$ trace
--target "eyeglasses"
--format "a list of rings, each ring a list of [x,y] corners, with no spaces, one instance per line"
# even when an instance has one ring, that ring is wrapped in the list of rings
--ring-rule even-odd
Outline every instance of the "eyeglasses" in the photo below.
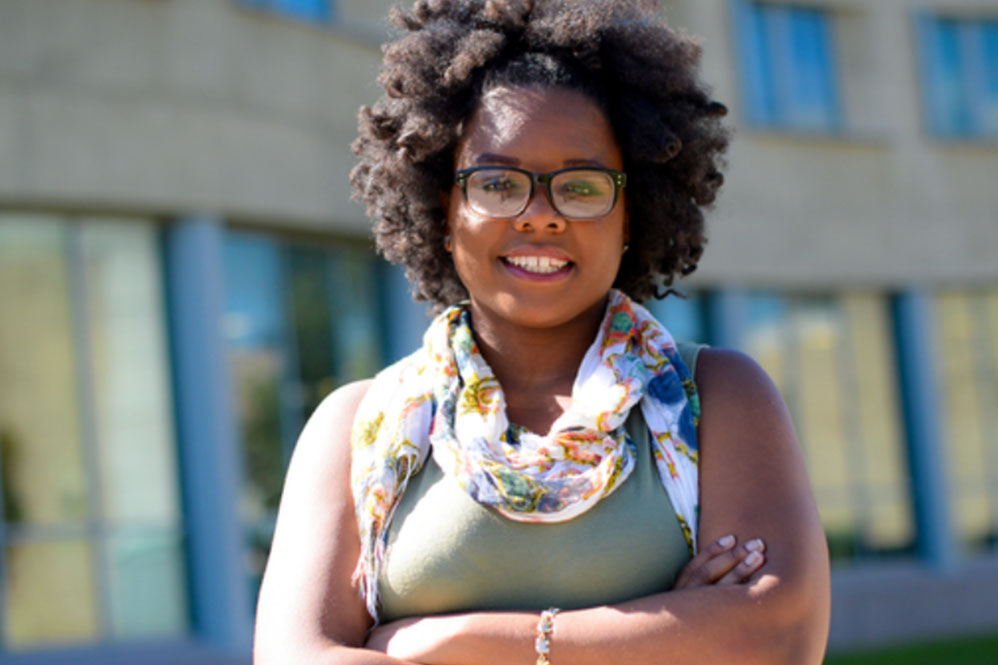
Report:
[[[594,219],[608,214],[614,207],[620,191],[626,184],[626,175],[622,172],[604,168],[586,167],[573,167],[546,173],[537,173],[514,167],[481,166],[456,171],[455,183],[461,187],[467,206],[476,213],[490,218],[511,218],[520,215],[527,207],[533,196],[535,182],[545,187],[550,204],[563,217],[577,220]]]

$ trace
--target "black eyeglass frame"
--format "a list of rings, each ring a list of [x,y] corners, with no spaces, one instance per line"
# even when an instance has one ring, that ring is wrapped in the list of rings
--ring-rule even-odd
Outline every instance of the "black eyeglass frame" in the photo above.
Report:
[[[582,220],[595,219],[609,214],[615,207],[619,197],[620,190],[626,186],[627,177],[624,172],[602,167],[588,166],[569,167],[545,173],[538,173],[517,167],[504,165],[484,165],[458,170],[455,174],[455,182],[461,189],[466,205],[470,205],[468,201],[467,188],[468,179],[475,172],[490,170],[498,170],[513,171],[529,176],[530,190],[522,207],[515,213],[503,216],[485,215],[491,218],[498,219],[509,219],[519,216],[529,205],[535,193],[535,183],[543,185],[550,205],[558,214],[570,219]],[[612,199],[606,211],[600,214],[589,217],[581,217],[564,215],[555,203],[551,187],[553,178],[563,173],[577,171],[592,171],[601,172],[609,175],[614,186]]]

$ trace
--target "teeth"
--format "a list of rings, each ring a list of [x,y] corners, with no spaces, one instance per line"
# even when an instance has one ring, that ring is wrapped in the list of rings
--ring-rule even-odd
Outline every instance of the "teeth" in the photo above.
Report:
[[[528,256],[513,256],[504,258],[507,262],[529,272],[546,274],[555,272],[561,269],[568,264],[568,261],[548,257]]]

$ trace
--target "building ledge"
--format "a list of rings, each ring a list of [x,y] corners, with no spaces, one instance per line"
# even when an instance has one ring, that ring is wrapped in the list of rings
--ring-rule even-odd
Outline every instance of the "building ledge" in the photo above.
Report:
[[[995,601],[994,591],[998,586],[998,553],[964,560],[950,569],[936,570],[918,561],[891,561],[857,564],[852,567],[833,570],[832,578],[832,616],[829,651],[843,651],[862,647],[885,646],[926,640],[993,633],[998,625],[998,605]]]

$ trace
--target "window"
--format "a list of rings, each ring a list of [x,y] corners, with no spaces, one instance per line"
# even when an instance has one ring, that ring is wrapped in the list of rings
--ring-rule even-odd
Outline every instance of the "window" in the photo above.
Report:
[[[156,227],[142,221],[68,220],[47,216],[0,214],[0,433],[0,483],[2,510],[0,525],[0,651],[184,635],[188,630],[187,583],[184,555],[160,259]]]
[[[243,5],[255,9],[265,10],[278,14],[317,23],[327,23],[331,21],[333,15],[332,0],[240,0]]]
[[[841,117],[835,55],[832,34],[832,19],[826,10],[740,0],[732,0],[741,78],[742,101],[746,120],[754,126],[807,131],[831,132],[840,129]]]
[[[676,295],[671,295],[663,299],[651,299],[644,304],[647,308],[668,330],[676,342],[693,342],[702,343],[706,342],[702,300],[699,294],[691,293],[683,297]]]
[[[944,455],[953,505],[951,513],[957,536],[966,549],[977,550],[998,545],[998,412],[995,407],[998,403],[998,290],[976,292],[954,291],[940,294],[937,300],[937,321],[938,363],[943,416]]]
[[[998,20],[980,21],[924,16],[918,20],[925,111],[929,127],[934,134],[949,137],[998,136]]]
[[[375,375],[381,364],[376,260],[365,249],[348,245],[298,244],[259,233],[231,231],[226,239],[225,254],[226,296],[223,326],[227,340],[244,464],[242,516],[247,541],[249,583],[255,595],[269,549],[286,467],[298,435],[309,415],[326,395],[343,383]]]
[[[755,293],[747,297],[741,347],[766,369],[780,389],[791,410],[834,560],[912,551],[914,540],[914,528],[898,398],[895,353],[886,299],[870,294],[845,294],[825,297],[811,296],[788,297],[771,293]]]

